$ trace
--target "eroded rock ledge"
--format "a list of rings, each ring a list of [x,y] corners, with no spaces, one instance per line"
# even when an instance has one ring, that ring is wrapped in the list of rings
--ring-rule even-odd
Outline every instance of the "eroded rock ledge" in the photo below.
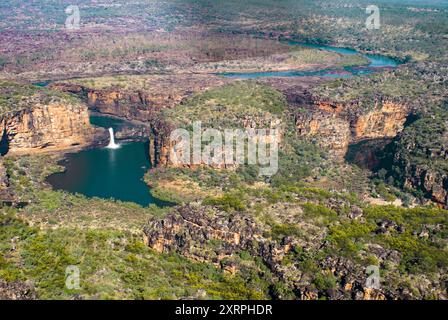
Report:
[[[404,129],[407,118],[410,113],[410,108],[405,104],[398,102],[387,100],[377,100],[370,110],[362,110],[362,107],[355,101],[346,104],[336,103],[329,101],[321,101],[311,97],[311,104],[298,109],[295,114],[295,119],[298,135],[314,139],[317,141],[318,145],[329,150],[331,154],[337,159],[342,160],[347,153],[349,145],[365,140],[376,139],[393,138]]]
[[[0,117],[0,131],[2,134],[1,144],[6,153],[32,153],[44,150],[57,150],[69,148],[75,146],[87,145],[93,141],[95,131],[90,124],[88,111],[87,107],[81,104],[73,104],[58,102],[47,104],[36,104],[27,109],[24,109],[6,114]]]
[[[273,268],[282,260],[284,256],[292,247],[291,239],[285,239],[280,243],[266,239],[263,235],[264,229],[253,220],[241,213],[227,213],[213,208],[202,206],[196,203],[177,208],[176,212],[168,215],[163,219],[149,221],[144,230],[144,242],[158,252],[166,252],[173,251],[195,260],[210,262],[231,272],[236,272],[236,266],[231,263],[227,266],[223,261],[227,258],[231,257],[236,253],[244,250],[262,257],[265,262]],[[212,249],[214,245],[218,246]]]
[[[131,120],[135,120],[151,122],[158,117],[158,112],[166,108],[170,108],[180,103],[185,99],[193,95],[204,91],[210,88],[219,86],[231,81],[214,75],[186,74],[176,74],[174,75],[158,75],[136,76],[109,77],[74,80],[67,82],[62,82],[51,84],[51,88],[65,92],[76,94],[85,99],[90,108],[101,113],[106,114],[113,115]]]
[[[265,227],[243,213],[229,213],[221,211],[216,208],[204,206],[197,203],[193,203],[178,208],[173,212],[161,219],[151,219],[144,229],[144,243],[158,252],[176,252],[188,258],[199,261],[211,263],[231,274],[238,272],[240,266],[235,258],[243,251],[247,252],[254,257],[259,257],[279,280],[293,287],[297,298],[302,299],[317,299],[323,295],[335,299],[384,299],[397,297],[397,294],[365,287],[365,271],[362,266],[342,257],[338,258],[328,257],[320,262],[322,270],[328,270],[336,275],[340,280],[336,289],[329,292],[318,292],[305,275],[296,266],[283,263],[289,253],[299,250],[307,250],[299,240],[288,236],[279,241],[268,238],[263,234],[267,231]],[[399,257],[399,253],[377,248],[384,257],[391,255]],[[320,245],[325,247],[325,242]]]

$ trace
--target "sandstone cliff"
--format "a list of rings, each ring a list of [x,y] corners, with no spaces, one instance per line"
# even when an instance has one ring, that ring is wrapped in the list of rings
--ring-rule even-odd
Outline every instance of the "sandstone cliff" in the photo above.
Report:
[[[415,189],[420,191],[422,195],[446,207],[448,206],[448,152],[447,148],[448,138],[448,119],[445,114],[445,109],[437,114],[419,119],[405,129],[391,144],[386,151],[384,165],[390,176],[394,178],[395,182],[402,187],[409,189]]]
[[[408,189],[415,188],[423,191],[426,196],[437,203],[442,204],[446,209],[448,206],[448,172],[441,172],[427,167],[423,165],[415,165],[408,163],[405,168],[406,172],[409,176],[405,178],[404,182],[403,187]]]
[[[287,100],[296,126],[297,135],[315,142],[318,146],[327,150],[334,160],[342,161],[347,153],[349,146],[365,140],[392,138],[402,131],[409,115],[413,110],[406,99],[398,99],[380,95],[376,95],[371,102],[366,102],[361,99],[355,99],[344,101],[323,96],[316,92],[315,88],[325,84],[329,80],[316,77],[304,77],[295,79],[283,78],[275,78],[259,80],[259,82],[272,86],[283,93]]]
[[[58,150],[80,145],[85,145],[93,141],[94,130],[90,124],[87,106],[72,96],[58,91],[27,84],[7,81],[0,81],[0,93],[2,97],[0,101],[0,131],[1,137],[0,146],[1,154],[12,153],[30,153],[39,151]]]
[[[329,150],[330,155],[333,155],[335,159],[342,160],[347,153],[349,145],[359,143],[360,141],[377,139],[392,138],[404,129],[404,125],[410,113],[409,106],[387,100],[379,100],[367,110],[363,109],[356,101],[344,104],[328,101],[320,101],[318,98],[309,96],[308,104],[296,105],[295,116],[296,127],[298,135],[310,138],[316,141],[319,146]]]
[[[87,107],[81,104],[58,102],[51,102],[47,104],[40,103],[29,106],[29,108],[11,112],[0,116],[0,131],[2,134],[2,145],[7,153],[27,153],[39,151],[56,150],[63,149],[75,146],[90,144],[93,140],[94,131],[89,122],[89,116]]]

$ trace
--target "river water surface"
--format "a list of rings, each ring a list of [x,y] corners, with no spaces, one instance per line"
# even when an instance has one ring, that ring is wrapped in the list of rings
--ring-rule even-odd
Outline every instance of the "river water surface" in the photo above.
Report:
[[[218,74],[230,78],[250,79],[264,77],[294,77],[315,76],[337,78],[349,78],[355,76],[370,74],[375,72],[375,68],[384,68],[386,67],[393,68],[397,67],[399,63],[395,59],[381,55],[371,54],[361,54],[371,62],[369,65],[364,67],[347,67],[336,69],[328,69],[305,71],[297,71],[293,70],[285,71],[248,72],[222,73]],[[360,54],[359,52],[353,49],[347,48],[342,48],[325,45],[307,44],[291,41],[286,42],[291,45],[297,45],[327,51],[335,52],[344,55],[353,55]]]

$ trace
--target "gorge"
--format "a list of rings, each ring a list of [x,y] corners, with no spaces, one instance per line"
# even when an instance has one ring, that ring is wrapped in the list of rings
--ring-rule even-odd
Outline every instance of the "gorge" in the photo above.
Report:
[[[448,3],[444,0],[431,1],[401,0],[379,1],[380,29],[368,28],[365,0],[290,0],[218,1],[162,0],[140,1],[113,0],[77,1],[80,13],[79,29],[69,29],[65,23],[67,1],[5,1],[0,8],[0,299],[97,300],[415,300],[448,299],[448,68],[447,39]],[[68,271],[79,271],[79,286],[67,285]],[[190,140],[190,151],[179,143]]]
[[[69,155],[65,173],[56,174],[49,178],[49,182],[57,189],[62,189],[72,192],[80,192],[89,196],[111,197],[117,200],[128,201],[135,198],[138,203],[144,205],[157,202],[153,197],[148,195],[148,187],[141,181],[144,170],[148,170],[150,166],[163,165],[170,165],[169,156],[169,147],[166,143],[167,128],[164,128],[164,120],[160,121],[157,111],[175,104],[179,103],[192,93],[202,92],[207,87],[199,89],[199,84],[208,76],[201,76],[197,78],[181,75],[181,79],[187,77],[185,90],[181,85],[178,96],[165,96],[163,92],[157,93],[154,97],[143,91],[139,91],[128,97],[119,91],[103,90],[95,90],[76,83],[67,83],[61,82],[50,84],[52,88],[75,94],[87,99],[87,103],[91,109],[99,112],[132,120],[148,121],[151,127],[151,135],[148,152],[148,145],[143,143],[123,145],[121,150],[109,150],[109,157],[104,156],[106,151],[95,149],[83,151],[77,155]],[[348,145],[356,140],[388,136],[395,136],[402,128],[403,121],[390,121],[396,127],[389,130],[381,129],[377,134],[372,131],[373,128],[363,128],[368,125],[375,127],[375,123],[387,122],[384,115],[390,114],[393,118],[405,111],[398,110],[380,111],[378,116],[373,115],[360,118],[358,124],[352,124],[353,120],[348,120],[347,125],[343,124],[344,130],[325,129],[326,124],[334,127],[338,123],[332,111],[339,109],[328,108],[319,102],[304,115],[312,119],[296,118],[300,136],[302,131],[306,135],[318,135],[323,148],[328,148],[342,160],[348,149]],[[225,74],[220,75],[225,77],[249,79],[253,78],[280,77],[294,77],[315,76],[330,78],[338,77],[338,70],[321,70],[319,71],[303,72],[287,71],[252,73]],[[377,55],[364,55],[370,62],[369,68],[344,68],[343,71],[348,72],[353,76],[359,76],[384,68],[396,67],[398,63],[393,59]],[[319,45],[307,45],[316,49],[336,52],[342,55],[356,55],[357,51],[350,49]],[[95,169],[82,170],[82,166],[108,168],[103,176],[91,177]],[[225,83],[220,77],[210,76],[206,83],[214,87]],[[135,153],[138,149],[152,158],[150,163],[143,161],[142,156]],[[93,183],[97,179],[107,181],[107,188],[101,187],[101,183]],[[290,41],[289,45],[293,46],[302,44]],[[354,139],[350,138],[350,131],[354,131]],[[128,186],[128,190],[123,190],[124,182]],[[321,116],[329,117],[327,122]],[[320,111],[321,115],[313,119]],[[330,141],[337,141],[338,146]],[[93,163],[98,160],[100,164]],[[117,176],[116,180],[110,179]],[[135,193],[135,197],[129,195]]]

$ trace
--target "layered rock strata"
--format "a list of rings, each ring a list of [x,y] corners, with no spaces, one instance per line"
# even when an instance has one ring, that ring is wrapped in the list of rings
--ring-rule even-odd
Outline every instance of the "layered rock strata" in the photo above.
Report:
[[[349,145],[357,143],[366,140],[392,138],[402,131],[410,112],[410,108],[403,104],[386,100],[379,100],[367,110],[363,109],[357,102],[353,102],[345,104],[326,101],[320,101],[313,97],[309,97],[308,104],[296,104],[295,115],[295,122],[298,135],[312,139],[321,147],[328,150],[330,154],[337,160],[343,160],[348,150]]]
[[[90,124],[88,110],[86,105],[61,102],[45,104],[38,103],[28,108],[8,113],[0,117],[0,131],[2,135],[1,145],[4,153],[31,153],[40,151],[57,150],[69,148],[75,146],[87,145],[93,141],[95,131]]]

